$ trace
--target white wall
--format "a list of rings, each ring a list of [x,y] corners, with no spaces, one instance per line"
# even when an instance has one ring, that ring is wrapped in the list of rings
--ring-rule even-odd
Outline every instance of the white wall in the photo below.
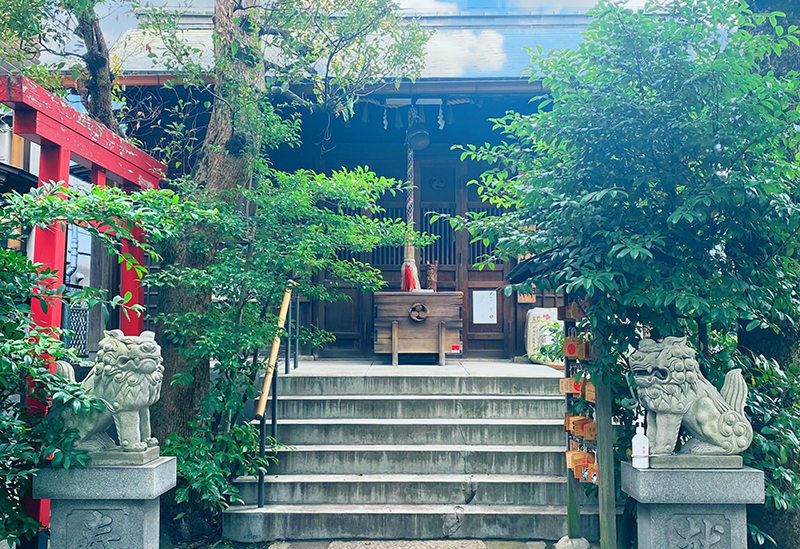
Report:
[[[41,149],[39,145],[35,143],[31,142],[30,145],[30,157],[29,172],[33,174],[38,176],[39,172],[40,157]]]
[[[0,163],[9,164],[11,157],[11,147],[12,135],[11,128],[5,124],[0,124]]]

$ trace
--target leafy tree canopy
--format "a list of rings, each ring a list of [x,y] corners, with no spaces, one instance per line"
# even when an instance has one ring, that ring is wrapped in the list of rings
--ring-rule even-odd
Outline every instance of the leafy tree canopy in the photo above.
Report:
[[[695,320],[726,332],[735,331],[742,319],[750,329],[795,317],[798,311],[796,246],[800,220],[797,198],[798,80],[761,73],[758,61],[799,42],[797,26],[781,27],[778,14],[752,14],[744,2],[691,1],[648,2],[643,12],[635,12],[608,1],[599,2],[582,44],[575,51],[532,52],[531,79],[543,77],[552,94],[531,117],[513,113],[495,122],[510,140],[496,147],[467,147],[462,156],[482,160],[496,166],[482,176],[481,193],[495,203],[514,210],[500,219],[475,218],[466,225],[475,234],[498,243],[496,255],[505,259],[531,253],[535,256],[521,264],[514,273],[515,281],[593,298],[592,326],[608,345],[603,367],[612,370],[638,339],[642,325],[658,334],[683,333],[685,320]],[[755,35],[751,30],[766,21],[775,29],[771,35]]]
[[[729,368],[742,367],[751,386],[748,405],[755,431],[754,444],[744,458],[748,464],[770,472],[767,476],[767,503],[780,509],[799,507],[800,478],[796,466],[800,450],[795,434],[800,426],[800,410],[797,403],[796,366],[753,357],[737,348],[737,333],[758,328],[776,329],[797,324],[799,271],[797,262],[800,209],[798,189],[798,80],[795,72],[772,73],[765,62],[798,45],[798,27],[784,22],[780,13],[752,13],[745,2],[735,0],[649,1],[642,11],[632,11],[611,0],[602,0],[595,9],[583,42],[577,49],[551,52],[532,51],[531,79],[543,79],[551,94],[530,117],[513,112],[494,122],[507,138],[501,146],[464,146],[462,156],[486,162],[490,168],[477,183],[482,196],[508,211],[501,217],[474,216],[452,221],[497,248],[482,264],[532,255],[517,266],[510,277],[519,289],[542,288],[592,298],[587,323],[601,353],[587,368],[596,380],[611,384],[615,395],[614,414],[628,431],[618,439],[617,459],[624,458],[632,421],[640,411],[623,376],[627,357],[647,328],[652,338],[686,334],[699,337],[700,360],[712,381],[718,384]],[[753,524],[750,533],[761,543],[770,537]]]

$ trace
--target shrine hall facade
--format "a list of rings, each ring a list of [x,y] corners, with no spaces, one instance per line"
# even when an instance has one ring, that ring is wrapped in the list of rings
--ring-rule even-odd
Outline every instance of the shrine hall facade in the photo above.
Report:
[[[531,307],[556,307],[555,296],[506,296],[500,289],[513,264],[499,263],[494,270],[479,270],[475,265],[488,250],[481,242],[471,242],[467,232],[456,232],[445,222],[430,223],[430,212],[458,215],[474,211],[502,214],[480,199],[476,186],[467,184],[480,176],[483,166],[461,160],[456,145],[497,143],[503,136],[493,130],[491,119],[501,117],[511,110],[529,114],[546,92],[538,81],[530,82],[523,74],[531,58],[524,48],[540,45],[546,50],[577,46],[590,18],[585,13],[594,3],[586,0],[568,0],[557,5],[546,0],[460,0],[453,2],[422,0],[405,9],[409,17],[418,17],[421,23],[435,31],[427,46],[426,66],[419,80],[386,86],[363,98],[350,122],[318,113],[303,117],[302,147],[282,149],[272,157],[275,167],[282,170],[310,169],[320,172],[365,166],[382,176],[406,180],[408,110],[412,104],[423,113],[430,144],[414,154],[414,227],[438,237],[434,243],[417,251],[417,263],[424,274],[424,265],[438,262],[438,290],[463,292],[461,356],[479,358],[509,358],[525,354],[524,334],[526,313]],[[350,299],[331,303],[301,302],[301,324],[312,324],[334,334],[337,340],[323,349],[305,350],[323,358],[369,357],[373,354],[375,335],[373,295],[344,288]],[[123,81],[129,94],[138,101],[150,95],[163,100],[160,89],[170,73],[152,62],[147,53],[161,47],[139,29],[130,29],[113,47],[111,53],[124,61]],[[211,50],[213,2],[205,10],[202,3],[183,17],[184,36],[198,48]],[[399,290],[403,248],[383,248],[357,258],[381,270],[388,290]],[[383,197],[384,216],[396,218],[406,217],[405,195]],[[482,307],[491,306],[493,319],[480,318]],[[136,136],[146,142],[156,137],[145,132]],[[331,138],[323,143],[322,136],[327,129]]]

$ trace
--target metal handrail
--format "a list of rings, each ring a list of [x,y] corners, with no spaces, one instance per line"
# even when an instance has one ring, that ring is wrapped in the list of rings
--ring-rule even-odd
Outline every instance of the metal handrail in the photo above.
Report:
[[[263,459],[266,453],[266,423],[264,414],[270,389],[272,389],[271,424],[271,433],[273,440],[277,442],[277,383],[272,383],[273,377],[277,372],[277,362],[282,332],[284,328],[291,299],[292,288],[298,284],[290,280],[283,297],[279,314],[277,330],[273,343],[264,378],[255,417],[260,423],[259,457]],[[261,469],[258,475],[258,507],[263,508],[264,473]]]
[[[300,312],[300,296],[296,294],[294,298],[296,305],[295,313],[296,311],[295,328],[295,351],[294,356],[293,369],[297,369],[298,367],[300,351],[300,321],[301,317]]]
[[[289,306],[287,310],[287,317],[286,321],[288,325],[286,332],[287,336],[285,348],[285,356],[284,360],[285,366],[284,370],[287,375],[290,373],[290,367],[292,347],[291,343],[292,323],[292,315],[293,309],[291,300],[290,298]]]

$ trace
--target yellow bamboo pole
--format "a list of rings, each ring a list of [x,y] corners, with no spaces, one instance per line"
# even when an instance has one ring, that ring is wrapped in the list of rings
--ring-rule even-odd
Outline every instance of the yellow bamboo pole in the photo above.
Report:
[[[285,291],[281,305],[278,321],[278,329],[274,338],[264,378],[261,392],[256,413],[256,419],[261,419],[264,414],[273,376],[275,371],[280,344],[280,338],[281,332],[284,327],[291,298],[292,288],[298,284],[293,281],[289,281],[289,284]]]

